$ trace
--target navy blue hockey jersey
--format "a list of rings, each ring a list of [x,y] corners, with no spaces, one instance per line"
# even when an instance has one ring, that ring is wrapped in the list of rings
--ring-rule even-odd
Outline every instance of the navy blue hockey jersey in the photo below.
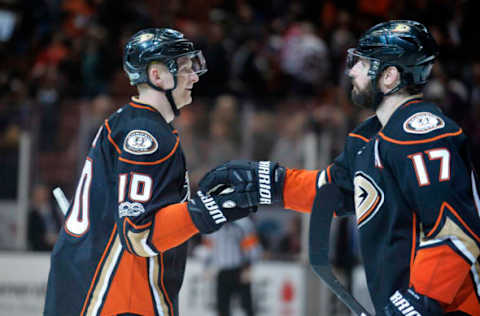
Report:
[[[413,286],[418,293],[426,295],[439,301],[446,312],[462,311],[471,315],[480,315],[480,266],[479,262],[480,246],[480,217],[477,179],[470,160],[467,139],[460,128],[434,105],[419,99],[411,99],[395,111],[383,129],[376,115],[365,121],[348,136],[344,151],[324,172],[319,173],[317,186],[327,182],[336,183],[345,193],[346,199],[354,199],[348,205],[354,205],[354,209],[338,209],[336,215],[354,214],[357,218],[362,254],[366,270],[368,286],[378,315],[396,290]],[[290,182],[299,184],[302,172],[289,170],[287,174],[286,185]],[[305,191],[311,196],[312,189],[305,186],[313,184],[309,181],[304,181]],[[294,199],[288,187],[284,189],[289,202]],[[313,205],[313,200],[307,199],[304,210]]]
[[[186,240],[197,232],[188,214],[185,202],[190,194],[185,161],[177,132],[164,120],[160,113],[151,106],[132,101],[110,116],[100,128],[93,142],[85,162],[74,197],[66,216],[65,224],[52,254],[45,309],[45,315],[115,315],[125,313],[132,313],[140,315],[178,315],[178,293],[182,283],[185,266],[187,247]]]

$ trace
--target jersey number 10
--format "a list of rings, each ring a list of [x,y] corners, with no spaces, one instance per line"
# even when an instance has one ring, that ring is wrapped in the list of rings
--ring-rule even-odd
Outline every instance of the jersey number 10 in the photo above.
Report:
[[[65,222],[65,226],[67,233],[75,237],[81,237],[88,231],[89,227],[90,192],[91,188],[93,173],[93,163],[91,159],[87,157],[76,190],[74,199],[68,217]],[[147,202],[152,198],[153,181],[151,177],[145,174],[130,172],[130,184],[128,188],[128,196],[129,200],[143,203]],[[118,200],[119,204],[125,200],[129,174],[119,174],[119,184]]]

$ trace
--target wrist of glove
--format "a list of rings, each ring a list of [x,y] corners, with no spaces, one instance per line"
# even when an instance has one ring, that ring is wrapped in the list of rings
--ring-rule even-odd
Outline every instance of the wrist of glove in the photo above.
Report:
[[[269,161],[260,161],[234,160],[223,164],[212,170],[206,174],[199,184],[201,190],[215,196],[218,191],[227,188],[232,188],[235,192],[246,193],[254,193],[252,200],[248,201],[250,206],[255,206],[261,204],[267,205],[278,204],[283,205],[283,190],[286,172],[285,168],[276,163]]]
[[[193,222],[198,229],[200,233],[205,234],[211,233],[218,230],[227,222],[242,218],[257,210],[256,206],[249,207],[247,202],[249,198],[248,194],[230,193],[220,194],[216,196],[212,196],[199,191],[187,202],[187,208]]]
[[[403,316],[407,315],[412,316],[440,316],[444,314],[440,304],[436,301],[426,296],[416,293],[412,288],[402,291],[397,291],[390,297],[389,302],[384,309],[385,316]]]

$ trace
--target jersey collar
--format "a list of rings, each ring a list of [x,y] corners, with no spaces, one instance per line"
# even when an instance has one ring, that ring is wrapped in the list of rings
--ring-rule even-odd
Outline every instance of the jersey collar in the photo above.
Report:
[[[413,95],[409,98],[403,102],[404,103],[400,105],[397,110],[402,109],[412,104],[416,103],[423,102],[423,95],[421,94],[415,94],[417,95]]]
[[[131,102],[130,100],[129,105],[136,108],[145,109],[153,112],[160,113],[157,109],[152,106],[148,104],[139,102],[138,98],[134,97],[131,97]]]

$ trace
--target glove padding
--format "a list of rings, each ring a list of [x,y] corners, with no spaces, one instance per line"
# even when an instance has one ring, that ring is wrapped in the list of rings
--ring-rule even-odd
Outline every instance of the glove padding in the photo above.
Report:
[[[226,188],[230,188],[239,193],[248,193],[248,198],[253,198],[247,201],[249,207],[261,204],[270,205],[277,203],[283,205],[283,189],[285,177],[285,168],[276,163],[267,161],[232,160],[217,167],[206,174],[200,181],[199,186],[202,191],[214,196]]]
[[[391,296],[388,304],[384,309],[385,316],[439,316],[444,315],[442,308],[438,302],[426,296],[417,293],[411,288],[403,291],[397,291]]]
[[[205,234],[214,232],[219,229],[228,221],[233,221],[248,216],[251,212],[256,212],[257,208],[256,206],[249,206],[248,202],[251,198],[248,193],[236,193],[238,192],[220,194],[212,196],[197,190],[197,193],[188,201],[187,206],[191,219],[200,232]]]

